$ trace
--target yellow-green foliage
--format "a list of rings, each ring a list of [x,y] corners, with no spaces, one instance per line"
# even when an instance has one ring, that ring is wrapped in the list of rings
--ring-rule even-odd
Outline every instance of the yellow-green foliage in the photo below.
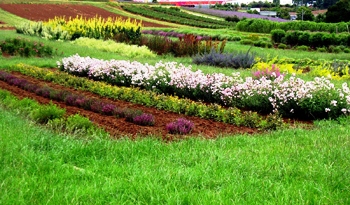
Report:
[[[278,68],[281,73],[289,74],[293,74],[293,73],[297,74],[301,74],[302,72],[302,70],[298,70],[294,69],[294,64],[289,64],[291,63],[285,64],[274,64],[273,61],[268,61],[270,62],[259,62],[255,64],[254,65],[252,69],[255,70],[264,71],[268,68],[271,68],[273,64],[277,68]]]
[[[102,38],[111,38],[118,33],[124,33],[128,36],[137,36],[141,34],[142,23],[135,20],[133,21],[129,18],[125,20],[121,18],[112,18],[110,17],[106,19],[97,16],[88,19],[81,16],[77,16],[76,18],[70,18],[67,20],[63,17],[56,17],[44,23],[45,26],[49,26],[54,28],[61,26],[63,30],[68,31],[72,38],[84,37],[95,38],[99,39]]]
[[[258,63],[253,66],[253,70],[259,70],[263,71],[270,68],[274,65],[278,68],[281,73],[292,74],[290,73],[300,74],[304,73],[312,77],[326,77],[330,79],[337,80],[345,80],[350,79],[350,63],[346,61],[339,61],[335,60],[333,61],[317,60],[317,61],[309,59],[302,59],[298,60],[286,58],[280,58],[274,57],[276,58],[271,59],[267,62],[264,62],[257,58]]]
[[[323,77],[321,76],[327,77],[334,80],[346,80],[350,79],[349,68],[349,64],[344,64],[337,62],[340,64],[335,64],[337,63],[336,61],[332,63],[328,62],[327,62],[321,65],[315,66],[310,69],[310,75],[314,77]]]
[[[132,58],[153,58],[157,56],[157,55],[148,49],[148,47],[144,46],[138,47],[140,46],[134,45],[129,45],[122,43],[118,43],[114,41],[110,40],[105,41],[101,39],[97,40],[98,39],[92,39],[84,37],[81,37],[72,42],[72,43],[77,45],[86,46],[97,49],[98,50],[109,52],[113,52],[118,54],[124,56]]]

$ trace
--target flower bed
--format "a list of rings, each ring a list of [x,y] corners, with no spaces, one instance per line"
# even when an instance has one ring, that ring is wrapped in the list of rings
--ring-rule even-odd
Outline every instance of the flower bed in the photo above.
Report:
[[[116,85],[131,86],[135,86],[147,89],[158,89],[160,92],[168,94],[175,94],[193,99],[202,100],[207,102],[223,104],[227,106],[236,106],[257,111],[263,113],[280,112],[283,116],[311,119],[334,118],[347,113],[350,106],[350,90],[345,82],[341,88],[335,88],[333,84],[328,80],[324,78],[316,78],[312,81],[307,82],[301,79],[294,77],[287,79],[282,75],[272,81],[265,78],[255,79],[250,77],[245,79],[240,78],[239,73],[232,76],[226,76],[220,73],[205,74],[200,71],[191,72],[191,68],[173,62],[169,63],[164,63],[160,62],[153,66],[146,64],[144,65],[138,62],[120,61],[111,60],[107,61],[75,55],[64,59],[59,64],[60,69],[73,74],[81,76],[85,76],[95,80],[102,80]],[[332,103],[336,100],[337,104]]]
[[[167,96],[163,94],[156,94],[155,92],[142,90],[135,88],[120,87],[109,85],[104,82],[100,82],[92,81],[86,78],[76,77],[63,72],[54,72],[51,70],[20,64],[7,69],[13,71],[17,71],[36,78],[60,84],[66,86],[73,87],[79,90],[85,90],[108,98],[121,100],[156,108],[161,110],[165,110],[184,114],[190,116],[195,116],[206,119],[210,119],[240,126],[244,126],[255,127],[263,129],[275,129],[283,125],[280,116],[275,114],[263,117],[254,112],[243,112],[237,108],[225,108],[217,104],[207,104],[200,102],[195,102],[188,99],[181,98],[181,99],[175,96]]]
[[[97,99],[88,97],[83,95],[79,95],[73,94],[63,90],[57,90],[47,86],[41,86],[28,82],[27,80],[18,78],[4,71],[0,71],[0,80],[4,81],[11,85],[13,85],[46,98],[50,98],[50,99],[64,102],[68,105],[75,106],[98,113],[106,115],[115,115],[115,117],[126,116],[128,121],[140,125],[150,126],[154,125],[155,121],[154,116],[150,114],[144,113],[141,111],[137,112],[131,109],[122,109],[117,107],[112,104],[109,104]],[[131,116],[127,114],[132,113]]]

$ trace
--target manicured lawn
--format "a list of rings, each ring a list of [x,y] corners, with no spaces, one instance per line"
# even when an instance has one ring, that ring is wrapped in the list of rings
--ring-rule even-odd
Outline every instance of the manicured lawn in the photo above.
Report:
[[[97,139],[93,140],[76,139],[72,136],[56,134],[22,119],[14,113],[1,108],[0,133],[0,160],[3,165],[0,174],[2,181],[0,188],[1,193],[0,202],[4,204],[70,204],[74,203],[93,204],[204,204],[318,204],[346,204],[350,202],[349,169],[350,159],[349,118],[341,124],[333,121],[316,122],[317,128],[313,130],[293,129],[252,136],[226,136],[215,140],[191,139],[169,143],[165,143],[151,137],[133,141],[128,139],[120,140]]]

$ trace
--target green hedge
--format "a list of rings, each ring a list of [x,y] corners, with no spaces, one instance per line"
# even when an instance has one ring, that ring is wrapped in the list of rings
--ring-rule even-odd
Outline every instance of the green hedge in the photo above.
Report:
[[[242,31],[248,32],[265,33],[270,33],[274,29],[281,29],[285,31],[302,31],[325,32],[334,33],[349,32],[350,22],[344,23],[346,22],[336,23],[319,23],[307,21],[302,21],[280,22],[273,22],[268,20],[258,19],[245,19],[238,22],[236,26],[237,30]]]
[[[305,32],[299,31],[292,31],[286,32],[284,37],[281,38],[283,39],[276,39],[276,30],[275,30],[271,32],[271,33],[273,37],[272,41],[276,41],[279,40],[281,41],[276,43],[280,43],[280,42],[293,46],[298,45],[298,46],[302,45],[309,46],[315,48],[324,47],[328,47],[332,45],[336,46],[340,46],[350,47],[350,34],[346,33],[337,34],[333,33],[319,32],[315,33],[309,32],[303,31]]]
[[[223,28],[233,27],[235,24],[231,22],[216,20],[208,18],[201,17],[185,13],[176,9],[171,9],[159,7],[152,7],[141,5],[143,6],[137,5],[122,5],[123,9],[129,12],[138,14],[160,20],[169,22],[198,27],[205,28],[210,28],[214,29]]]

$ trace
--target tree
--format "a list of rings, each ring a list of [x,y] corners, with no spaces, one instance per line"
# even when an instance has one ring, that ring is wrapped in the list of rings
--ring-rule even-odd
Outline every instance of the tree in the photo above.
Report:
[[[336,4],[339,0],[323,0],[323,2],[322,7],[326,9]]]
[[[307,7],[301,6],[303,7],[299,7],[297,11],[297,20],[310,21],[314,21],[315,17],[312,13],[311,9]]]
[[[340,0],[334,5],[328,8],[327,12],[326,13],[326,17],[325,21],[327,22],[331,22],[333,23],[345,21],[346,22],[350,21],[350,0]]]
[[[280,5],[280,0],[273,0],[273,2],[278,8]]]
[[[315,19],[315,22],[321,23],[319,22],[325,22],[326,15],[321,13],[317,15]]]
[[[290,20],[290,15],[288,9],[282,9],[284,8],[280,9],[277,13],[277,16],[283,19],[287,19]]]
[[[316,3],[314,3],[314,7],[317,7],[321,9],[326,9],[335,4],[340,0],[316,0]]]

